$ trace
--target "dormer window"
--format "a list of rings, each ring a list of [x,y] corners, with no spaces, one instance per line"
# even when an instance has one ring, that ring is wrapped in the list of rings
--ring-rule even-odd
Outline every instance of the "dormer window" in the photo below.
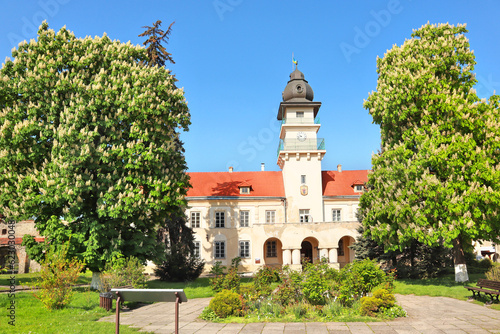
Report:
[[[365,187],[364,186],[364,182],[363,182],[359,180],[355,180],[357,181],[353,182],[351,186],[353,187],[355,192],[363,192]]]
[[[252,186],[247,182],[243,182],[238,185],[238,186],[240,194],[246,195],[250,194]]]

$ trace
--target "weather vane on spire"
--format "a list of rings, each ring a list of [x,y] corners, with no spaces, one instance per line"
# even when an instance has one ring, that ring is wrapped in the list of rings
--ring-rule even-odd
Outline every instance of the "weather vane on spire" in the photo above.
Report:
[[[292,61],[294,65],[295,63],[295,69],[297,69],[298,63],[298,62],[299,61],[295,60],[294,55],[292,52]]]

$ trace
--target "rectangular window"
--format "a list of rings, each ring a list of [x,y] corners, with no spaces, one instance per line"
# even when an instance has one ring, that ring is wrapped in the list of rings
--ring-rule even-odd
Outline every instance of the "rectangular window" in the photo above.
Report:
[[[200,212],[191,212],[191,228],[200,228]]]
[[[309,209],[301,209],[300,211],[299,209],[300,222],[302,223],[307,222],[311,222],[310,214],[309,213]]]
[[[302,111],[297,111],[296,114],[296,118],[304,118],[304,112]]]
[[[358,192],[362,192],[364,187],[362,186],[364,185],[356,185],[355,187],[355,191]]]
[[[195,258],[199,258],[201,257],[200,248],[200,242],[194,242],[194,248],[193,255]]]
[[[301,175],[301,184],[305,184],[306,182],[306,175]]]
[[[333,209],[332,212],[332,219],[334,222],[337,221],[341,221],[341,210],[339,209]]]
[[[338,256],[344,256],[344,243],[342,238],[340,241],[339,239],[338,248]]]
[[[224,228],[225,226],[225,212],[223,211],[216,211],[215,214],[215,227],[218,228]]]
[[[274,210],[272,211],[266,211],[266,222],[267,224],[271,224],[275,223],[275,212]]]
[[[249,225],[249,211],[240,211],[240,227],[248,227]]]
[[[248,187],[241,187],[240,190],[240,194],[249,194],[250,192],[250,188]]]
[[[221,259],[225,258],[225,242],[223,241],[216,241],[214,247],[214,257],[217,259]]]
[[[240,241],[239,244],[239,256],[242,258],[250,258],[250,241]]]
[[[277,257],[276,242],[277,241],[268,241],[266,245],[266,256],[269,257]]]

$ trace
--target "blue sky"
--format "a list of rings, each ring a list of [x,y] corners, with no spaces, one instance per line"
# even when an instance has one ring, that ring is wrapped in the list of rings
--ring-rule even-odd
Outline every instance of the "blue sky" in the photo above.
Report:
[[[58,30],[64,25],[78,37],[107,35],[123,42],[142,44],[141,27],[162,19],[164,29],[175,20],[168,48],[176,62],[168,66],[176,75],[185,92],[192,117],[190,130],[182,135],[189,171],[225,171],[231,165],[238,171],[256,171],[264,161],[267,170],[280,170],[276,164],[279,128],[276,116],[282,93],[293,69],[291,59],[293,52],[301,70],[314,90],[316,101],[323,102],[319,114],[322,124],[318,137],[325,138],[327,153],[323,161],[323,170],[334,169],[341,163],[344,169],[371,169],[371,156],[380,146],[379,129],[362,105],[369,92],[376,89],[376,57],[381,56],[395,44],[401,45],[415,29],[426,23],[467,23],[468,37],[477,61],[475,71],[479,82],[476,88],[481,98],[500,91],[500,69],[498,62],[500,47],[500,0],[469,1],[460,0],[428,1],[407,0],[321,1],[199,0],[163,1],[24,0],[20,1],[3,1],[0,16],[0,61],[11,55],[11,49],[21,41],[35,38],[37,29],[42,20],[47,20],[51,29]]]

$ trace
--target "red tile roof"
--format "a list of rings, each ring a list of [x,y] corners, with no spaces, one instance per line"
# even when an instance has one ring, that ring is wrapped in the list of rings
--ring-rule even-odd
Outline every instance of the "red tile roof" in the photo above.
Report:
[[[368,170],[345,170],[341,172],[335,171],[322,171],[323,196],[337,196],[358,195],[362,194],[359,192],[355,192],[353,185],[358,184],[362,184],[368,181]]]
[[[229,196],[252,197],[256,196],[261,197],[284,197],[285,195],[282,176],[282,172],[270,171],[260,171],[256,172],[197,172],[189,173],[192,188],[188,190],[187,197],[197,197],[220,196],[224,197]],[[250,186],[251,190],[249,194],[240,194],[239,187],[243,184],[246,186]]]

